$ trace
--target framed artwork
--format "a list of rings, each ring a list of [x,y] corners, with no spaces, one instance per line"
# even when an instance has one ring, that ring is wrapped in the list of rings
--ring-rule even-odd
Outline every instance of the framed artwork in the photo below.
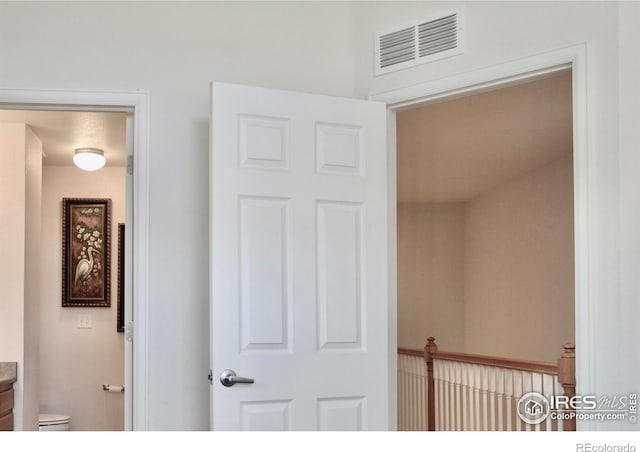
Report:
[[[118,251],[117,288],[117,332],[124,332],[124,281],[125,259],[125,223],[118,223]]]
[[[63,198],[62,237],[62,307],[110,307],[110,251],[111,199],[75,198]]]

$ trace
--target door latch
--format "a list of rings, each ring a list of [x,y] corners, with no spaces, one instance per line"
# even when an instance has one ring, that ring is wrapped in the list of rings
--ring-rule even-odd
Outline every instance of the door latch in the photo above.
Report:
[[[134,323],[130,321],[126,323],[125,328],[125,340],[128,342],[133,342],[134,332]]]

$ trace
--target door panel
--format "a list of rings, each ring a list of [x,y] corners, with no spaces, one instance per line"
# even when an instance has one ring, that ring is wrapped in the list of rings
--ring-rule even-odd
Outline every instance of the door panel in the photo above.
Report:
[[[289,301],[290,293],[289,286],[291,278],[290,264],[287,254],[292,242],[287,225],[288,219],[288,199],[247,197],[239,198],[240,204],[240,271],[241,286],[240,290],[241,334],[242,342],[241,351],[254,350],[289,350],[289,336],[288,327],[291,322],[291,305]]]
[[[353,398],[327,398],[319,399],[318,404],[318,430],[323,431],[353,431],[362,430],[365,400],[362,396]]]
[[[362,257],[361,204],[319,201],[316,205],[317,257],[317,289],[319,350],[358,349],[363,350],[361,330],[363,322],[361,302],[363,278],[361,264]]]
[[[216,430],[383,430],[388,428],[388,349],[386,112],[383,104],[373,102],[218,83],[212,83],[211,142],[211,298],[212,428]],[[255,383],[223,386],[218,377],[224,369],[233,369],[238,375],[255,379]]]

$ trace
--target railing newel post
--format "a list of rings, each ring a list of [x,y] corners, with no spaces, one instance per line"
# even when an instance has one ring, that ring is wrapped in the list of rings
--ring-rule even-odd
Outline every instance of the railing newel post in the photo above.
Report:
[[[564,351],[558,360],[558,382],[562,385],[565,396],[569,397],[570,401],[576,394],[575,357],[575,345],[572,343],[566,343],[564,346]],[[567,416],[569,418],[563,421],[563,430],[568,431],[576,431],[576,419],[572,416]],[[573,408],[566,410],[569,414],[575,410]]]
[[[427,365],[427,393],[427,403],[428,431],[435,431],[435,391],[433,369],[433,353],[438,351],[438,348],[435,342],[435,337],[429,337],[425,346],[424,353],[424,358]]]

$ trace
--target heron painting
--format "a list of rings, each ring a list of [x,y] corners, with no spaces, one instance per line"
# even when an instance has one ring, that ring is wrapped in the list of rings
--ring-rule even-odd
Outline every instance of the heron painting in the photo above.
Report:
[[[75,198],[63,198],[63,257],[62,306],[110,307],[110,253],[111,199]]]

